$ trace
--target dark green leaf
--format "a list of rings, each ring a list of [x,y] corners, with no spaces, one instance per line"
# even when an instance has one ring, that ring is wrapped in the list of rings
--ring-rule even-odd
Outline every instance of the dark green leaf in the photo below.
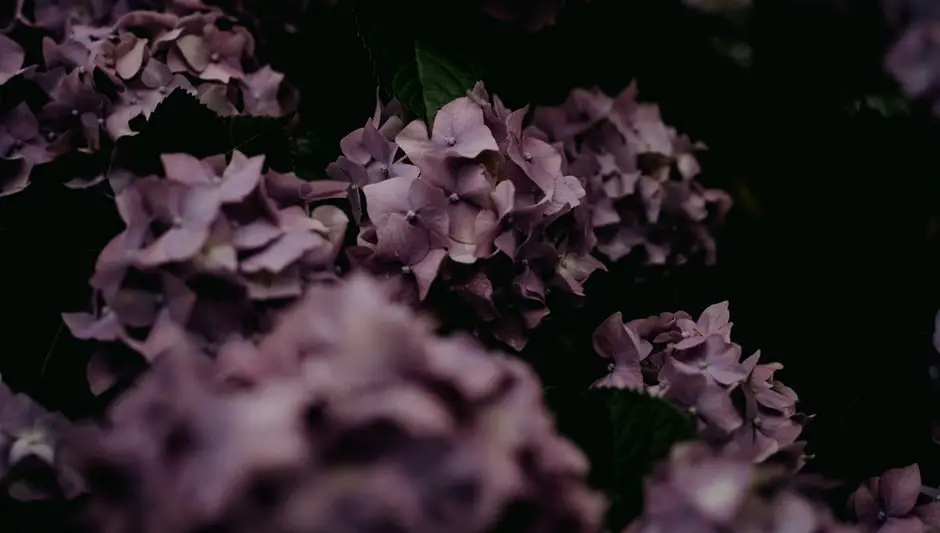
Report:
[[[145,121],[141,119],[137,135],[119,139],[116,145],[115,165],[130,170],[140,176],[161,172],[160,154],[166,153],[183,152],[202,157],[225,152],[230,148],[230,135],[224,120],[203,104],[194,96],[181,89],[177,89],[165,98]]]
[[[674,443],[694,437],[696,429],[691,418],[664,400],[633,391],[608,389],[596,389],[578,392],[561,389],[551,389],[545,394],[557,417],[559,430],[580,445],[590,459],[592,467],[591,480],[595,486],[605,491],[611,503],[608,519],[610,529],[618,531],[641,512],[643,480],[653,464],[667,455]]]
[[[484,75],[479,63],[482,59],[475,49],[458,43],[476,41],[457,33],[469,30],[453,28],[447,35],[416,24],[415,14],[399,8],[399,4],[384,2],[364,2],[352,9],[358,35],[371,60],[375,75],[381,87],[399,100],[408,111],[431,122],[437,110],[446,103],[465,94]],[[450,13],[441,16],[457,16]]]
[[[406,63],[397,71],[393,79],[392,91],[399,100],[414,113],[432,122],[437,110],[447,103],[466,94],[480,78],[478,68],[462,64],[455,60],[454,56],[421,41],[415,41],[414,46],[414,64]]]
[[[133,171],[137,175],[155,174],[161,171],[160,155],[166,153],[183,152],[199,157],[231,152],[236,149],[248,155],[264,154],[269,165],[276,170],[287,171],[292,169],[291,145],[284,119],[268,117],[239,116],[221,117],[204,105],[194,96],[178,88],[163,100],[146,120],[139,119],[138,135],[118,139],[115,166]]]

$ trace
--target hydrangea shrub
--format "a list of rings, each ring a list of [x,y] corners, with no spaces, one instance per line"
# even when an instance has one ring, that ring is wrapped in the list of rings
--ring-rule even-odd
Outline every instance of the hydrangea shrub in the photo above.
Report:
[[[844,509],[831,507],[833,483],[808,471],[813,458],[797,393],[776,378],[783,366],[733,341],[729,300],[696,312],[667,312],[643,318],[616,312],[578,334],[608,366],[593,382],[547,388],[525,358],[570,356],[532,350],[535,333],[568,325],[546,319],[587,310],[604,297],[604,276],[638,266],[674,271],[718,264],[722,228],[734,203],[706,168],[705,145],[668,124],[659,105],[640,98],[636,81],[610,89],[569,83],[563,100],[521,103],[497,72],[483,75],[432,27],[404,37],[405,63],[385,56],[364,17],[378,8],[368,2],[285,2],[273,7],[249,0],[16,0],[0,13],[0,204],[46,180],[108,196],[123,227],[95,255],[88,306],[61,311],[62,330],[90,352],[82,379],[99,402],[93,417],[70,420],[11,385],[0,383],[0,499],[5,509],[67,509],[67,530],[94,533],[322,532],[743,533],[927,533],[940,530],[937,489],[924,485],[919,464],[894,467],[858,485]],[[316,88],[277,48],[333,13],[349,17],[374,69],[378,95],[372,115],[330,141],[332,163],[310,170],[297,161],[327,134],[314,124],[332,103],[309,98]],[[537,43],[538,33],[564,32],[565,15],[580,16],[595,6],[557,0],[476,0],[452,7],[473,21],[486,20],[497,44],[505,31]],[[908,6],[893,14],[912,26],[887,55],[886,68],[912,96],[932,95],[924,57],[930,17]],[[703,11],[743,13],[751,3],[684,2]],[[439,13],[418,0],[382,9]],[[385,33],[408,34],[407,27],[386,20]]]

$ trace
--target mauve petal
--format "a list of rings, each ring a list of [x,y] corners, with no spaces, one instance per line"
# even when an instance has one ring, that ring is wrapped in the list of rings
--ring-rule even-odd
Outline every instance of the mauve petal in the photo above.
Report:
[[[168,86],[173,78],[173,74],[166,65],[154,59],[150,59],[146,64],[141,72],[140,81],[145,87],[153,89],[158,89],[159,87]]]
[[[262,171],[266,156],[260,155],[248,158],[236,150],[229,165],[225,170],[219,190],[222,203],[234,203],[244,200],[257,188],[262,178]]]
[[[409,198],[411,187],[415,180],[403,178],[393,178],[377,183],[364,186],[362,190],[366,197],[366,207],[370,220],[375,224],[382,224],[385,219],[395,213],[404,214],[411,209]]]
[[[237,249],[246,250],[253,250],[265,246],[280,236],[283,232],[279,227],[265,220],[257,220],[250,223],[237,227],[234,231],[232,238],[232,243]]]
[[[428,252],[422,260],[416,263],[411,266],[418,290],[418,297],[421,302],[425,299],[433,283],[437,276],[446,254],[445,250],[437,249]]]
[[[706,338],[700,335],[693,335],[693,336],[685,338],[672,346],[676,350],[687,350],[693,348],[702,344],[705,342]]]
[[[373,158],[363,145],[363,139],[364,129],[360,128],[344,136],[340,141],[340,148],[343,156],[350,161],[359,165],[367,165]]]
[[[612,360],[616,359],[619,352],[627,343],[631,342],[622,319],[622,314],[618,312],[608,318],[597,327],[593,334],[592,339],[594,348],[598,355]]]
[[[388,141],[376,128],[372,121],[366,121],[361,138],[362,145],[373,159],[387,165],[391,163],[397,150],[397,145],[393,142]]]
[[[2,123],[13,138],[22,141],[29,141],[35,139],[39,134],[39,123],[37,118],[25,102],[21,102],[10,110],[2,119]]]
[[[389,166],[389,177],[400,177],[417,178],[420,174],[420,169],[416,166],[409,164],[397,163]]]
[[[122,378],[126,375],[115,371],[112,364],[111,358],[104,351],[100,350],[93,353],[89,359],[86,368],[86,379],[88,382],[91,393],[96,396],[101,395],[112,387]]]
[[[591,386],[593,388],[609,388],[639,390],[643,389],[643,378],[639,366],[633,365],[617,365],[609,374],[595,381]]]
[[[120,324],[117,316],[112,313],[108,313],[104,316],[99,318],[87,313],[63,313],[62,318],[66,326],[75,338],[84,340],[115,341],[122,337],[123,333],[123,329]]]
[[[741,427],[742,421],[739,413],[728,394],[723,390],[711,387],[707,387],[701,395],[697,405],[700,415],[710,423],[723,430],[729,432]]]
[[[267,272],[276,274],[284,270],[292,263],[296,262],[307,252],[324,244],[325,239],[316,233],[304,232],[288,232],[265,249],[242,261],[239,268],[244,272],[250,273]]]
[[[924,525],[918,517],[906,517],[902,518],[896,517],[890,517],[877,529],[877,533],[925,533]]]
[[[940,529],[940,502],[936,501],[929,503],[918,506],[914,509],[913,513],[916,517],[920,518],[924,525],[927,533],[933,533]]]
[[[921,485],[921,477],[919,467],[916,463],[903,468],[891,469],[882,474],[880,482],[879,499],[883,509],[888,516],[899,517],[906,516],[915,507]]]
[[[527,136],[522,141],[520,145],[509,151],[510,159],[523,170],[524,174],[546,194],[550,193],[554,187],[555,180],[562,173],[562,154],[549,144],[536,138]]]
[[[399,132],[395,138],[395,142],[410,160],[420,166],[420,162],[433,150],[429,140],[430,138],[426,124],[421,120],[414,120]],[[347,155],[353,162],[358,160]],[[354,153],[353,155],[361,158],[360,154]],[[363,154],[368,155],[363,148]],[[341,148],[344,147],[341,140]],[[344,156],[346,152],[344,148]]]
[[[116,49],[117,59],[115,63],[115,73],[124,80],[129,80],[138,74],[141,70],[147,50],[147,40],[134,37],[134,41],[125,43],[125,50],[121,50],[121,46]]]
[[[174,227],[167,231],[153,243],[138,253],[136,257],[136,264],[145,268],[149,268],[173,262],[186,261],[196,256],[206,243],[210,234],[209,230],[205,228]]]
[[[457,142],[450,148],[454,154],[466,158],[474,158],[487,150],[498,151],[498,147],[492,134],[485,124],[482,109],[467,97],[461,97],[443,106],[436,114],[432,130],[432,139],[437,140],[452,138]]]
[[[232,102],[232,87],[220,84],[218,85],[203,85],[199,87],[199,102],[201,103],[217,114],[224,117],[234,116],[239,114],[238,110]]]
[[[215,177],[200,160],[188,154],[182,153],[172,153],[170,154],[161,154],[160,157],[167,179],[180,183],[188,185],[208,185],[213,183]]]
[[[4,34],[0,33],[0,85],[4,84],[19,73],[23,65],[25,58],[25,53],[23,48],[15,41],[11,39]]]
[[[246,280],[249,298],[256,301],[273,300],[294,298],[303,294],[303,281],[299,271],[299,266],[292,265],[277,274],[266,276],[261,280],[257,279],[253,276],[249,276]]]
[[[205,42],[201,37],[192,34],[185,35],[176,40],[176,46],[182,56],[188,65],[195,71],[201,73],[209,66],[211,53]]]
[[[428,206],[446,206],[448,202],[444,191],[435,185],[429,183],[424,179],[418,178],[412,180],[409,188],[407,192],[408,203],[411,208],[418,209]]]
[[[344,156],[340,156],[335,162],[329,164],[326,169],[326,174],[333,180],[344,182],[360,187],[372,183],[372,178],[363,166],[352,161]]]
[[[182,330],[181,326],[175,323],[169,315],[167,310],[161,311],[146,338],[143,342],[139,342],[128,339],[125,339],[128,345],[144,357],[149,362],[153,362],[159,356],[178,345],[185,340],[185,334]]]
[[[156,318],[163,295],[148,291],[132,289],[124,289],[119,291],[108,301],[108,305],[120,319],[123,324],[132,327],[145,327],[151,325]]]
[[[749,484],[753,483],[754,472],[749,464],[717,461],[709,463],[705,463],[687,471],[677,469],[675,482],[680,491],[685,494],[692,505],[704,516],[717,523],[729,523],[739,513],[742,502],[748,495]]]
[[[386,218],[385,222],[377,227],[378,244],[375,252],[381,257],[387,259],[396,259],[405,266],[413,266],[426,257],[430,250],[427,231],[408,222],[406,218],[399,214],[392,214]]]
[[[315,180],[306,183],[304,200],[308,202],[312,202],[330,199],[337,199],[346,197],[349,186],[346,182],[342,181],[324,180]]]

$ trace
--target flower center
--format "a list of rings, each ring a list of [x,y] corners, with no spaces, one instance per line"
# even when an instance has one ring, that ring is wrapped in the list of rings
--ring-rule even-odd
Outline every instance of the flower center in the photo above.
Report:
[[[524,152],[522,155],[523,159],[528,162],[531,162],[533,158],[532,154],[528,152]]]
[[[416,212],[413,210],[408,210],[405,215],[406,219],[410,222],[411,222],[415,221],[416,217]]]
[[[410,266],[406,265],[405,265],[400,268],[402,274],[410,274],[412,273],[412,269]]]
[[[456,145],[456,139],[452,136],[447,136],[443,138],[446,145],[452,147]]]
[[[210,61],[214,62],[218,62],[220,60],[220,56],[218,52],[213,52],[210,56]]]
[[[455,193],[451,193],[448,198],[449,202],[453,203],[457,203],[460,199],[460,197]]]

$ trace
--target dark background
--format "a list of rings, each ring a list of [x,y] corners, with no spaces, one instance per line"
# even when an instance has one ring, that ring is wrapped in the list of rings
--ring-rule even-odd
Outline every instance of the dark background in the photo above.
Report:
[[[695,13],[670,0],[571,0],[556,26],[534,37],[512,27],[473,18],[473,12],[444,1],[444,8],[420,2],[359,2],[352,7],[312,6],[297,23],[300,32],[287,35],[270,22],[264,53],[301,88],[308,151],[300,161],[313,176],[338,154],[337,140],[372,114],[376,80],[384,79],[382,51],[370,45],[377,19],[385,36],[428,37],[485,63],[487,87],[515,108],[527,103],[557,106],[572,87],[597,85],[613,94],[637,78],[642,99],[659,102],[667,121],[710,146],[703,162],[706,184],[731,189],[738,201],[720,241],[719,266],[710,269],[690,267],[669,276],[649,271],[638,284],[635,265],[625,265],[591,281],[588,308],[575,316],[556,316],[549,329],[564,331],[565,343],[544,332],[526,352],[549,384],[561,374],[581,376],[586,385],[604,369],[588,349],[590,331],[616,309],[629,318],[682,308],[695,315],[710,303],[730,299],[735,341],[787,366],[780,377],[802,395],[804,411],[819,415],[805,432],[817,471],[851,482],[892,467],[920,461],[928,482],[940,483],[940,470],[929,434],[933,410],[926,364],[934,354],[930,340],[938,299],[936,243],[927,240],[928,216],[935,211],[938,129],[916,102],[899,112],[884,112],[852,104],[870,97],[895,99],[897,90],[881,72],[881,57],[892,36],[873,2],[858,1],[850,10],[833,2],[758,1],[745,25]],[[26,193],[0,201],[0,277],[4,346],[0,374],[14,389],[31,393],[48,407],[81,417],[101,407],[85,390],[84,367],[89,348],[61,330],[60,312],[80,309],[87,301],[86,283],[98,250],[121,228],[110,200],[98,191],[67,191],[51,181],[34,183]],[[741,65],[715,46],[715,37],[750,47],[750,63]]]

